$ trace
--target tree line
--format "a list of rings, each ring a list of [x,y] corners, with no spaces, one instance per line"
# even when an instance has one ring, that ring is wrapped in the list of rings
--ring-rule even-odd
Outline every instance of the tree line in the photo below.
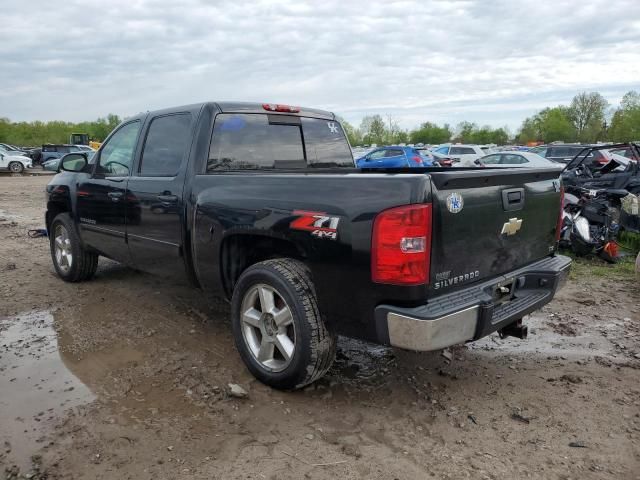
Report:
[[[556,141],[590,143],[601,141],[609,141],[620,142],[640,140],[640,93],[631,90],[624,95],[619,106],[613,109],[599,92],[583,92],[576,95],[569,105],[561,105],[546,108],[525,119],[519,130],[513,136],[507,127],[494,128],[464,121],[452,128],[447,122],[441,126],[429,121],[412,130],[402,130],[391,116],[384,118],[378,114],[364,117],[358,128],[342,120],[345,131],[352,145],[413,143],[438,144],[448,142],[503,145],[509,143],[525,144],[530,143],[548,143]]]
[[[555,141],[593,143],[600,141],[611,141],[618,142],[640,140],[640,92],[630,91],[623,96],[619,106],[612,108],[599,92],[583,92],[576,95],[569,104],[546,108],[525,119],[517,132],[513,135],[507,127],[494,128],[464,121],[453,127],[446,123],[442,125],[428,121],[411,130],[400,128],[398,121],[389,115],[385,117],[379,114],[365,116],[357,128],[340,118],[351,145],[387,145],[405,143],[439,144],[449,142],[503,145],[509,143],[525,144],[535,142],[549,143]],[[87,133],[92,140],[101,141],[122,121],[118,115],[110,114],[106,117],[91,121],[76,123],[57,121],[12,122],[6,118],[0,118],[0,142],[24,146],[36,146],[45,143],[67,143],[71,133]]]
[[[113,129],[122,121],[118,115],[110,114],[106,117],[92,121],[86,121],[77,123],[60,121],[52,121],[12,122],[6,118],[0,118],[0,142],[21,146],[38,146],[47,143],[61,144],[68,143],[71,133],[87,133],[90,139],[100,142],[104,140]]]
[[[510,134],[507,127],[493,128],[489,126],[483,126],[470,122],[461,122],[453,129],[447,122],[441,126],[433,122],[428,121],[423,123],[413,130],[404,130],[399,127],[397,121],[390,116],[385,120],[380,114],[364,117],[359,127],[355,127],[344,120],[340,119],[349,140],[352,146],[377,144],[378,145],[386,145],[406,143],[440,144],[452,141],[461,143],[484,144],[506,144],[510,139]]]

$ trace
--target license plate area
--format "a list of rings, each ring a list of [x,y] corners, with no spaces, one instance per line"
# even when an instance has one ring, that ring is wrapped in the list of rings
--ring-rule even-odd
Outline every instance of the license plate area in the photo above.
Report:
[[[514,292],[516,283],[515,278],[511,278],[504,281],[500,282],[493,287],[492,293],[492,297],[494,305],[498,305],[509,301],[514,298]]]

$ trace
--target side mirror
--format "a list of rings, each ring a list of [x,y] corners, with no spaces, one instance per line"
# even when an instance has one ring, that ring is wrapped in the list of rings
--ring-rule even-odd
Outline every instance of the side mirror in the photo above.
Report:
[[[81,172],[87,166],[88,162],[86,154],[82,153],[70,153],[63,156],[60,162],[59,166],[59,170],[71,172]]]

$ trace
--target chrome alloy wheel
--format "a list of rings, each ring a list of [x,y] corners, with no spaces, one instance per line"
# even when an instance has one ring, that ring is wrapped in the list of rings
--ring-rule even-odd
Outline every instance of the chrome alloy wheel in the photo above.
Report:
[[[275,373],[284,370],[289,364],[295,353],[296,343],[295,328],[291,309],[280,294],[273,287],[263,284],[257,284],[248,290],[242,301],[241,312],[241,327],[244,341],[253,356],[262,367]]]
[[[65,274],[69,272],[73,262],[73,256],[71,247],[71,243],[67,229],[61,224],[55,226],[54,235],[54,251],[56,262],[60,270]]]

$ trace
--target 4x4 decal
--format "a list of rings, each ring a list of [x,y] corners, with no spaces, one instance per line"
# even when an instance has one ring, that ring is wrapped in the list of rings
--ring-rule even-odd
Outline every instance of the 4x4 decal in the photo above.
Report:
[[[310,231],[311,234],[319,238],[337,239],[337,230],[340,219],[339,217],[329,216],[323,212],[315,212],[299,210],[294,210],[292,215],[300,216],[290,223],[290,228],[297,230]]]

